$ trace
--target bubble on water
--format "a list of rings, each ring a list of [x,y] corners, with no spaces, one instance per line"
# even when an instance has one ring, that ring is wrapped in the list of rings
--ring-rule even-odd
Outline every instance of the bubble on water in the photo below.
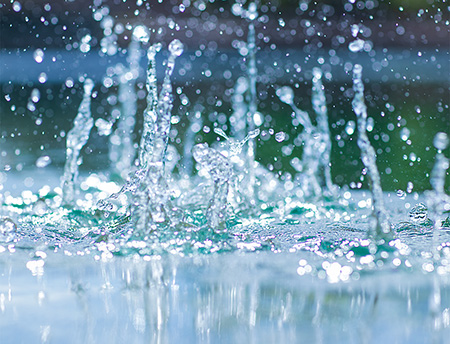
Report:
[[[15,233],[17,230],[17,226],[14,221],[9,218],[1,218],[0,221],[0,242],[9,242],[13,240],[14,238]]]
[[[364,40],[358,39],[351,42],[350,42],[348,47],[350,51],[355,53],[361,51],[364,47]]]
[[[133,31],[133,39],[142,43],[148,43],[150,38],[150,33],[147,27],[146,27],[142,25],[137,25]]]
[[[40,91],[36,88],[32,90],[30,99],[31,99],[32,102],[35,103],[39,102],[40,98]]]
[[[278,21],[280,26],[283,27],[285,27],[286,24],[283,18],[280,18]]]
[[[44,51],[41,49],[36,49],[33,54],[34,60],[38,63],[42,63],[44,58]]]
[[[409,211],[409,221],[414,224],[419,225],[428,222],[428,210],[427,206],[423,203],[420,203],[416,205]]]
[[[410,134],[410,130],[407,128],[405,127],[401,129],[400,134],[401,139],[406,142],[409,138]]]
[[[446,149],[449,143],[449,139],[447,134],[443,132],[439,132],[435,135],[434,139],[433,144],[436,149],[441,150],[442,150]]]
[[[37,159],[35,165],[36,163],[36,167],[41,168],[43,168],[49,165],[52,161],[50,157],[46,155],[44,156],[42,156]]]
[[[286,137],[286,133],[284,132],[279,132],[275,134],[275,138],[277,142],[282,142],[284,141]]]
[[[179,11],[182,13],[185,11],[186,7],[184,4],[180,4],[179,7]]]
[[[180,40],[176,39],[175,39],[170,43],[168,48],[171,54],[178,57],[179,56],[183,53],[184,46],[183,45]]]
[[[279,97],[281,101],[289,105],[292,104],[293,104],[294,94],[294,93],[291,87],[287,86],[283,86],[276,91],[277,96]]]

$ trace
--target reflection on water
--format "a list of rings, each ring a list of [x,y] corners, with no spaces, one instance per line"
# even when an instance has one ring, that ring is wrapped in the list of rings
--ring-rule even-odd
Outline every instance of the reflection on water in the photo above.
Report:
[[[193,343],[242,342],[259,343],[264,342],[369,343],[398,338],[407,343],[427,343],[430,339],[433,326],[430,319],[424,321],[423,313],[428,313],[430,274],[405,281],[406,274],[400,273],[387,280],[381,276],[326,287],[313,278],[300,279],[293,273],[302,261],[302,255],[294,254],[285,256],[263,253],[250,258],[245,254],[186,259],[154,257],[132,258],[98,262],[78,257],[77,262],[68,258],[49,257],[48,262],[41,268],[30,264],[2,263],[2,282],[0,292],[0,305],[3,329],[0,338],[4,342],[13,342],[20,330],[23,342],[31,342],[40,337],[41,342],[90,343],[163,343],[186,342]],[[450,325],[449,308],[443,308],[442,336],[448,335]],[[442,305],[448,305],[450,292],[448,286],[441,286]],[[24,332],[23,323],[29,324]]]

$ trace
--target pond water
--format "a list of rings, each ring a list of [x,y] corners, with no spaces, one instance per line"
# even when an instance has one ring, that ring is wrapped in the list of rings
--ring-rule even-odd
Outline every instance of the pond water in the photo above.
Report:
[[[0,341],[7,343],[144,343],[274,343],[372,343],[383,341],[398,343],[444,343],[450,332],[450,273],[449,120],[450,84],[448,8],[440,2],[328,1],[321,2],[299,1],[96,1],[86,7],[75,1],[1,3],[0,103]]]

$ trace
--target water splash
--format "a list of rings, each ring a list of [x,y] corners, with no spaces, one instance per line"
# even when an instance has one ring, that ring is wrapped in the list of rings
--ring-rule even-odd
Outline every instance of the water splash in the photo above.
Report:
[[[257,88],[257,78],[258,72],[256,64],[256,53],[257,49],[256,42],[256,35],[254,21],[258,19],[258,6],[256,2],[250,2],[246,11],[240,3],[235,3],[232,7],[232,11],[235,16],[239,16],[249,21],[248,26],[248,31],[247,42],[242,42],[243,49],[239,52],[245,57],[247,62],[246,79],[241,81],[240,85],[237,85],[236,103],[234,107],[235,111],[233,120],[234,124],[232,126],[235,132],[235,137],[241,140],[245,137],[246,133],[254,131],[256,127],[255,119],[258,115],[257,110],[258,105]],[[255,161],[256,147],[253,139],[249,139],[245,155],[246,173],[245,177],[246,181],[242,184],[245,189],[244,194],[246,194],[248,202],[254,206],[256,203],[255,195],[256,175],[256,166]],[[242,101],[242,96],[245,96],[246,106],[246,114],[244,119],[244,105]],[[246,123],[245,128],[243,124],[244,120]]]
[[[362,66],[356,63],[353,69],[353,88],[355,93],[354,98],[352,103],[353,109],[357,117],[358,133],[358,138],[357,143],[361,151],[361,158],[364,165],[367,170],[367,174],[369,179],[369,186],[372,194],[373,210],[372,217],[373,221],[370,225],[369,234],[377,240],[388,240],[392,235],[391,225],[388,219],[387,213],[384,206],[380,177],[376,163],[376,154],[374,149],[370,143],[367,133],[367,108],[364,99],[364,86],[362,80]]]
[[[127,59],[129,64],[128,68],[124,68],[122,65],[116,66],[116,73],[119,79],[119,86],[118,97],[121,105],[120,114],[117,127],[110,139],[110,159],[117,173],[125,180],[131,171],[136,156],[136,152],[133,141],[133,132],[136,121],[135,117],[137,110],[137,95],[135,89],[136,80],[139,76],[141,55],[140,43],[147,43],[150,35],[146,27],[139,25],[133,31],[132,40],[129,46]]]
[[[313,70],[313,75],[312,100],[313,108],[316,114],[317,129],[320,134],[321,146],[319,158],[319,172],[325,175],[321,177],[322,184],[321,186],[325,194],[327,193],[333,195],[337,194],[336,186],[333,183],[331,173],[331,163],[330,161],[332,144],[331,143],[331,136],[329,128],[328,112],[327,110],[326,99],[322,82],[322,70],[316,67]]]
[[[225,156],[216,150],[210,147],[205,143],[195,145],[192,152],[194,158],[199,164],[211,177],[214,186],[214,190],[208,206],[206,216],[209,226],[215,230],[221,230],[225,229],[225,222],[227,218],[227,207],[230,184],[233,174],[232,169],[232,165]]]
[[[442,152],[447,148],[449,143],[448,134],[441,132],[436,134],[433,142],[434,146],[437,150],[434,166],[431,173],[430,181],[432,188],[432,190],[426,193],[427,204],[434,222],[434,235],[437,236],[444,220],[444,213],[450,211],[450,196],[445,193],[445,179],[446,173],[449,167],[449,159]]]
[[[82,101],[79,107],[77,116],[75,118],[73,128],[67,133],[66,150],[66,161],[64,169],[64,173],[62,182],[63,204],[72,206],[75,196],[75,186],[78,175],[78,167],[81,163],[80,156],[80,152],[87,142],[89,138],[89,135],[94,123],[91,113],[90,107],[91,103],[91,96],[94,85],[94,82],[88,78],[84,82],[84,93]]]
[[[331,143],[325,95],[323,90],[323,86],[321,81],[322,73],[320,69],[316,68],[313,71],[313,92],[312,101],[314,110],[317,115],[317,126],[313,125],[312,121],[308,113],[298,108],[294,103],[294,91],[288,86],[284,86],[278,89],[276,93],[280,100],[290,106],[294,110],[295,119],[304,129],[301,137],[303,149],[301,163],[296,165],[300,173],[299,180],[299,185],[303,192],[303,197],[307,199],[320,197],[324,195],[336,195],[337,190],[332,181],[330,159]]]
[[[172,206],[169,205],[169,195],[167,181],[164,175],[165,158],[167,149],[170,129],[173,103],[172,87],[170,79],[175,65],[175,59],[183,53],[183,44],[178,40],[173,40],[169,45],[169,55],[166,68],[165,76],[159,96],[157,96],[157,89],[155,57],[161,45],[152,45],[148,51],[149,66],[147,76],[147,108],[144,115],[144,128],[141,143],[139,157],[140,168],[143,172],[143,177],[134,196],[133,211],[137,232],[147,233],[153,229],[151,223],[169,223],[171,218],[170,213]]]

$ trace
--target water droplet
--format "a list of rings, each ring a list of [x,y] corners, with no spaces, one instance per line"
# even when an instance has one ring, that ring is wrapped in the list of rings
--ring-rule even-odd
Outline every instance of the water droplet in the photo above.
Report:
[[[97,127],[98,133],[101,136],[107,136],[111,134],[112,130],[113,123],[108,121],[101,118],[98,118],[95,122],[95,126]]]
[[[400,132],[400,136],[402,140],[406,142],[409,138],[410,134],[410,130],[408,128],[404,127]]]
[[[276,91],[277,96],[279,97],[281,101],[289,105],[292,104],[293,104],[294,94],[294,93],[291,87],[287,86],[283,86]]]
[[[87,78],[84,83],[84,90],[85,94],[89,95],[91,94],[94,87],[94,83],[91,78]]]
[[[73,79],[69,77],[69,78],[66,79],[65,83],[66,87],[71,88],[74,86],[74,81]]]
[[[42,84],[46,82],[48,78],[46,73],[44,72],[40,73],[40,74],[38,78],[38,81]]]
[[[364,40],[358,39],[356,40],[351,42],[348,47],[350,51],[355,53],[361,51],[364,47]]]
[[[428,220],[428,209],[425,204],[421,203],[419,203],[412,208],[409,213],[409,221],[414,224],[418,225],[426,223]]]
[[[250,20],[254,20],[258,17],[257,8],[257,4],[254,2],[253,2],[249,4],[249,7],[247,13],[247,18]]]
[[[439,150],[443,150],[446,149],[449,143],[448,135],[446,133],[442,132],[438,132],[435,136],[433,143],[434,147]]]
[[[352,135],[355,131],[356,125],[355,121],[351,120],[349,120],[346,125],[345,130],[345,131],[348,135]]]
[[[12,220],[8,218],[3,218],[1,219],[0,220],[0,242],[9,242],[13,240],[14,238],[14,233],[16,232],[17,228],[17,227],[13,220]]]
[[[282,132],[279,132],[275,134],[275,138],[277,142],[282,142],[284,141],[286,137],[286,133]]]
[[[34,60],[38,63],[42,63],[44,58],[44,53],[42,49],[36,49],[33,54]]]
[[[137,25],[133,31],[133,39],[142,43],[148,43],[150,38],[150,33],[146,26],[141,25]]]
[[[32,90],[30,99],[31,99],[32,102],[35,103],[39,102],[40,98],[40,91],[36,88]]]
[[[278,21],[280,26],[283,27],[285,27],[286,23],[285,22],[281,17]]]
[[[322,70],[319,68],[318,67],[314,67],[312,71],[313,75],[313,77],[317,80],[321,79],[322,77]]]
[[[52,161],[50,157],[48,156],[40,156],[36,161],[36,163],[35,163],[38,168],[43,168],[49,165]]]
[[[179,7],[179,11],[182,13],[185,11],[186,7],[184,4],[180,4]]]
[[[359,30],[359,26],[358,24],[354,24],[351,26],[351,30],[352,36],[356,38],[358,34]]]
[[[16,0],[13,4],[13,9],[15,12],[19,12],[21,9],[22,8],[20,3],[17,1]]]
[[[181,55],[183,52],[184,47],[182,43],[177,38],[170,43],[168,48],[171,54],[177,57]]]

